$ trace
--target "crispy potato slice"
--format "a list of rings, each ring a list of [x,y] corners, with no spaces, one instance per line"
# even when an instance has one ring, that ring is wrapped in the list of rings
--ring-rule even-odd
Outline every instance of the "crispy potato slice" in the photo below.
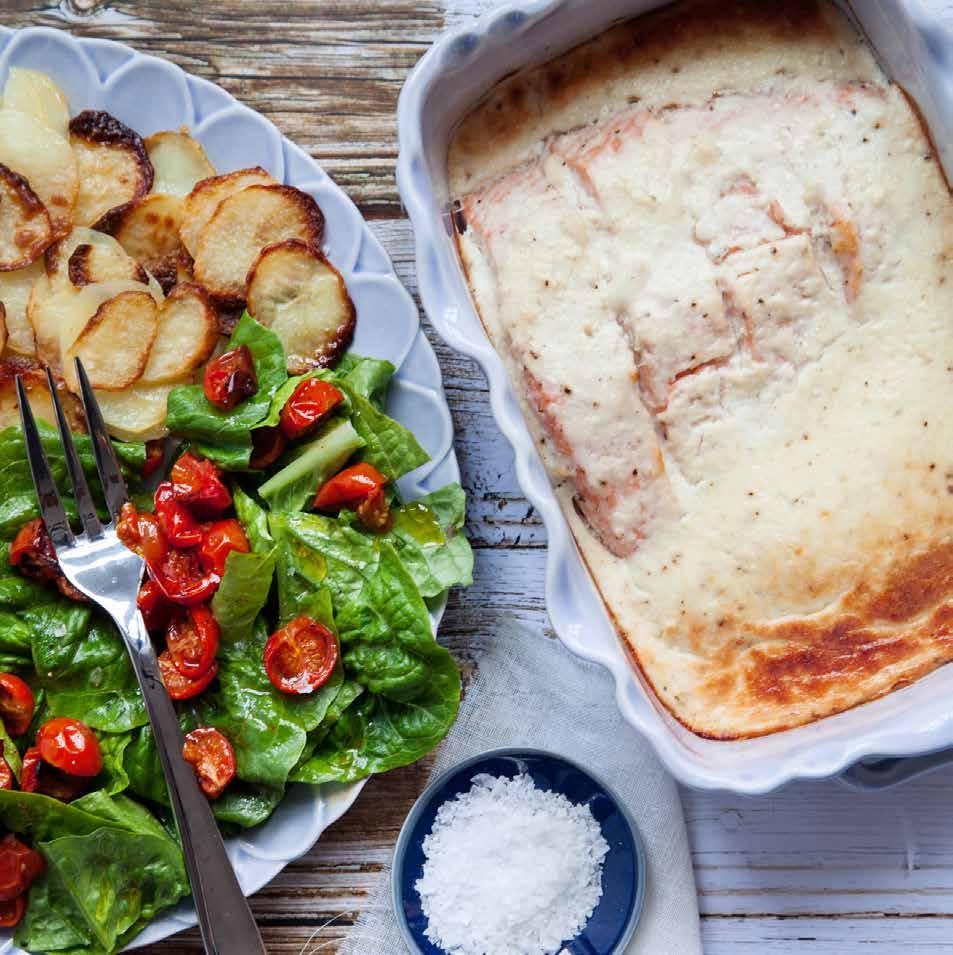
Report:
[[[79,187],[77,164],[68,140],[40,122],[32,114],[5,107],[0,112],[0,163],[24,177],[45,207],[50,217],[54,239],[60,238],[69,232]]]
[[[35,417],[55,426],[56,418],[45,372],[37,361],[20,358],[0,360],[0,428],[20,425],[19,408],[15,384],[16,375],[20,375]],[[71,430],[77,433],[87,433],[87,425],[81,402],[66,389],[63,379],[54,375],[57,394]]]
[[[237,304],[245,299],[248,286],[249,272],[264,247],[290,239],[298,239],[317,246],[323,233],[323,214],[311,196],[293,187],[281,185],[255,185],[247,188],[223,201],[200,234],[193,267],[196,280],[215,298],[225,304]]]
[[[83,226],[93,225],[109,211],[148,193],[154,179],[154,172],[143,142],[137,133],[106,112],[87,110],[73,118],[70,124],[70,142],[79,172],[80,187],[74,215],[75,224]]]
[[[215,176],[216,172],[208,158],[203,147],[183,129],[178,131],[170,130],[157,132],[145,140],[145,145],[155,173],[152,193],[169,195],[184,199],[193,189],[198,182]]]
[[[295,375],[311,368],[329,366],[346,350],[352,340],[356,323],[356,312],[341,275],[315,246],[293,239],[264,248],[251,270],[248,294],[248,311],[262,324],[272,329],[284,345],[288,370]]]
[[[151,384],[137,383],[122,391],[94,391],[109,433],[118,440],[143,441],[164,437],[168,433],[165,424],[168,394],[177,385],[191,383],[188,377],[178,381],[162,384]]]
[[[3,89],[2,100],[4,108],[12,108],[32,115],[44,125],[64,138],[68,139],[70,116],[67,99],[62,91],[50,77],[42,72],[19,67],[11,66]]]
[[[53,240],[52,224],[47,210],[24,177],[0,163],[0,271],[10,271],[24,268],[40,257]]]
[[[68,279],[74,286],[79,287],[112,280],[125,280],[148,284],[148,275],[142,265],[118,247],[118,252],[104,244],[81,243],[73,251],[68,262]]]
[[[146,365],[158,328],[158,308],[149,291],[130,291],[123,292],[100,305],[76,339],[63,355],[64,375],[71,390],[80,391],[74,361],[77,357],[81,358],[93,388],[111,391],[122,390],[138,380]]]
[[[163,383],[179,379],[196,369],[209,358],[218,341],[218,325],[216,312],[204,290],[196,284],[179,284],[169,296],[158,316],[158,332],[140,380],[145,384]]]
[[[172,195],[149,194],[114,210],[97,223],[97,227],[113,235],[127,253],[144,266],[158,281],[164,292],[168,293],[178,280],[180,268],[188,262],[188,254],[181,243],[179,232],[184,210],[184,200]]]
[[[183,243],[190,254],[194,257],[200,232],[212,217],[221,202],[230,196],[252,185],[266,185],[273,184],[277,181],[261,167],[252,167],[212,177],[198,182],[185,199],[185,214],[180,233]]]
[[[45,263],[41,258],[26,268],[8,272],[0,272],[0,302],[4,306],[6,326],[8,335],[7,342],[8,351],[24,356],[35,357],[35,344],[33,330],[27,318],[27,306],[33,286],[41,277],[45,279]]]

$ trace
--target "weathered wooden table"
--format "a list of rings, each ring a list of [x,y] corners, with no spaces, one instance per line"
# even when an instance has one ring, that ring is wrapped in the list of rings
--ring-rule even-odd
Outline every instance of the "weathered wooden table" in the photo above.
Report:
[[[320,161],[357,202],[390,253],[405,284],[415,292],[411,234],[400,208],[394,179],[397,95],[406,73],[442,29],[464,23],[494,0],[67,0],[0,0],[0,21],[9,26],[46,25],[125,41],[218,83],[269,118]],[[684,802],[692,840],[707,952],[897,953],[953,950],[953,769],[879,796],[858,796],[832,781],[796,785],[768,798],[744,799],[728,795],[684,792]],[[463,480],[472,500],[468,532],[477,551],[475,584],[468,592],[452,595],[441,632],[461,660],[478,658],[480,646],[491,638],[501,615],[512,614],[541,629],[549,626],[542,600],[545,532],[515,484],[511,454],[490,416],[483,374],[431,335],[438,353],[455,422]],[[372,780],[351,812],[328,831],[318,845],[255,897],[253,904],[270,951],[300,955],[334,951],[356,917],[389,854],[402,821],[427,776],[426,764]],[[193,933],[146,950],[152,955],[202,951]]]

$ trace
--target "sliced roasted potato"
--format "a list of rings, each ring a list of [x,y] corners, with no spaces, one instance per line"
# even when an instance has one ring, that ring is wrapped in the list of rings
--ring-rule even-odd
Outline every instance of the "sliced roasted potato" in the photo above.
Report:
[[[16,375],[20,375],[35,417],[55,426],[56,418],[45,372],[38,362],[28,359],[16,358],[0,361],[0,428],[20,425],[19,408],[15,384]],[[71,430],[78,433],[86,433],[87,426],[81,403],[76,397],[68,392],[62,379],[55,376],[57,394]]]
[[[7,348],[19,355],[32,357],[36,354],[33,330],[27,318],[27,306],[33,286],[41,277],[45,279],[44,261],[40,259],[26,268],[8,272],[0,272],[0,302],[4,306],[7,331],[8,335]]]
[[[166,294],[178,282],[180,269],[187,263],[189,257],[178,236],[184,209],[183,200],[172,195],[149,194],[114,210],[96,225],[113,235],[127,253],[144,266],[156,279]]]
[[[299,239],[308,244],[317,245],[323,233],[323,214],[311,196],[293,187],[281,185],[256,185],[247,188],[223,201],[200,234],[193,267],[195,278],[213,297],[226,304],[237,304],[245,299],[248,286],[249,272],[264,247],[290,239]]]
[[[140,380],[145,384],[163,383],[179,379],[197,368],[208,359],[215,347],[218,337],[217,314],[204,290],[196,284],[179,284],[170,294],[158,316],[158,332]]]
[[[3,107],[19,110],[32,115],[45,126],[56,132],[65,139],[68,139],[70,116],[67,100],[62,91],[47,74],[34,70],[11,66],[3,90],[2,99]]]
[[[214,214],[220,203],[230,196],[252,185],[266,185],[275,183],[274,178],[261,167],[252,167],[212,177],[198,182],[185,199],[185,213],[180,233],[182,241],[189,253],[194,257],[197,247],[199,234]]]
[[[106,112],[87,110],[73,118],[70,124],[70,142],[79,172],[80,186],[74,216],[75,225],[92,226],[109,211],[148,193],[153,181],[153,169],[143,142],[137,133]]]
[[[118,440],[139,441],[153,440],[167,435],[165,424],[168,394],[177,385],[190,383],[189,377],[179,381],[162,384],[151,384],[137,383],[122,391],[94,391],[109,433]]]
[[[5,107],[0,110],[0,163],[24,177],[48,212],[52,226],[54,239],[64,236],[70,229],[79,186],[77,164],[68,141],[28,113]]]
[[[248,291],[248,311],[262,324],[272,329],[284,346],[289,371],[294,374],[333,363],[347,348],[352,340],[356,323],[356,312],[341,275],[315,247],[293,238],[265,248],[251,269]]]
[[[114,249],[102,243],[82,243],[73,250],[68,262],[68,279],[74,286],[79,287],[114,280],[124,280],[138,282],[144,284],[148,283],[148,275],[140,263],[126,253],[118,246]]]
[[[0,271],[10,271],[24,268],[40,257],[53,240],[53,232],[50,217],[45,207],[24,177],[0,163]]]
[[[6,348],[8,337],[6,322],[6,310],[1,300],[0,303],[0,354]]]
[[[138,380],[144,370],[157,332],[158,322],[158,308],[149,291],[129,291],[121,293],[103,303],[90,318],[76,339],[63,355],[64,375],[70,388],[78,393],[79,385],[74,362],[75,358],[80,357],[93,388],[111,391],[122,390]]]
[[[208,158],[203,147],[184,130],[177,131],[169,130],[156,133],[145,140],[145,145],[155,173],[152,192],[174,196],[184,199],[200,181],[215,176],[215,170]]]

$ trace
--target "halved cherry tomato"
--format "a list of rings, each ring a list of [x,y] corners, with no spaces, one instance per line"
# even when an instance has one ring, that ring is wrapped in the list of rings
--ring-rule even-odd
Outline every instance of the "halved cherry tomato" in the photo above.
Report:
[[[169,544],[175,547],[184,548],[197,546],[202,540],[202,530],[199,523],[185,505],[179,500],[172,482],[164,481],[157,487],[154,498],[155,515]]]
[[[209,363],[206,367],[203,384],[203,390],[206,397],[214,406],[222,410],[230,410],[247,398],[255,394],[259,388],[252,355],[247,345],[242,345],[223,354]]]
[[[209,601],[221,581],[221,576],[213,572],[203,573],[194,550],[173,550],[168,551],[158,562],[147,564],[149,575],[170,602],[187,606],[193,606]]]
[[[198,558],[203,569],[224,575],[227,555],[233,551],[248,553],[250,549],[248,539],[238,520],[230,518],[209,524],[203,534],[201,543],[198,549]]]
[[[0,902],[9,902],[25,893],[35,879],[44,870],[44,862],[41,855],[11,834],[7,834],[0,841]]]
[[[286,441],[278,427],[260,427],[252,430],[253,451],[248,465],[254,469],[265,469],[275,462],[283,452],[286,446]]]
[[[356,514],[359,521],[370,532],[378,534],[386,533],[393,526],[393,517],[387,502],[383,488],[379,487],[372,491],[356,508]]]
[[[151,632],[164,631],[169,621],[172,611],[176,605],[169,601],[155,581],[150,578],[145,581],[140,588],[137,600],[137,605],[143,618],[147,630]]]
[[[18,567],[22,573],[33,578],[54,583],[63,595],[73,600],[84,601],[88,599],[68,581],[63,574],[56,557],[52,541],[42,519],[36,518],[25,525],[18,533],[10,547],[9,558],[11,565]]]
[[[37,735],[36,745],[44,762],[70,775],[84,777],[96,776],[102,769],[102,758],[99,743],[93,731],[81,721],[65,717],[56,717],[43,724]]]
[[[41,757],[39,748],[34,746],[27,749],[22,760],[20,780],[20,789],[25,792],[37,792],[64,802],[69,802],[85,793],[89,784],[88,778],[66,774],[45,763]]]
[[[157,471],[163,462],[164,454],[164,439],[154,439],[145,442],[146,458],[141,471],[141,476],[144,481]]]
[[[337,662],[339,652],[336,638],[328,628],[306,616],[300,616],[291,621],[288,625],[272,634],[268,639],[264,651],[263,662],[269,679],[276,688],[282,692],[292,694],[307,694],[324,684],[331,675]]]
[[[343,394],[331,384],[318,378],[312,378],[304,380],[297,386],[280,413],[279,426],[282,433],[289,440],[296,440],[313,429],[324,419],[329,412],[344,400]]]
[[[192,680],[200,679],[215,661],[219,643],[219,627],[212,613],[206,605],[199,605],[175,612],[168,626],[166,637],[167,648],[178,671],[184,676]]]
[[[35,706],[35,700],[31,689],[21,678],[11,673],[0,673],[0,716],[8,733],[12,737],[19,736],[26,732],[33,717]]]
[[[158,662],[161,676],[170,697],[174,700],[184,700],[194,697],[209,686],[217,673],[217,662],[213,662],[201,677],[194,680],[182,675],[176,667],[170,652],[166,650],[159,655]]]
[[[156,517],[150,513],[137,511],[132,503],[123,505],[116,529],[119,539],[130,549],[137,553],[150,563],[160,561],[168,551],[168,543]]]
[[[186,734],[183,750],[183,758],[193,765],[201,788],[209,798],[214,799],[221,795],[236,773],[236,762],[233,749],[227,738],[219,730],[209,727],[200,727]]]
[[[344,507],[354,509],[374,491],[387,484],[387,478],[370,464],[362,463],[345,469],[333,477],[320,488],[314,502],[315,507],[322,510],[332,510]]]
[[[22,918],[26,908],[27,899],[25,894],[21,894],[8,902],[0,902],[0,927],[7,928],[16,926]]]
[[[171,478],[177,497],[186,503],[195,515],[204,518],[215,518],[220,516],[231,506],[232,500],[231,495],[222,478],[222,472],[212,462],[194,455],[190,452],[185,452],[175,463],[171,471]]]

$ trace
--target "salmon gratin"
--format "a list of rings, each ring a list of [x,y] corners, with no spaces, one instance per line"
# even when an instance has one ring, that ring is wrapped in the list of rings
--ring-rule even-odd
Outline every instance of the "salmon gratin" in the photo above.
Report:
[[[953,204],[929,137],[901,89],[890,83],[846,18],[828,3],[703,2],[675,5],[622,25],[545,65],[502,82],[462,123],[450,147],[449,168],[460,252],[482,320],[509,370],[574,537],[632,658],[670,713],[699,735],[732,740],[804,724],[883,695],[953,659]]]

